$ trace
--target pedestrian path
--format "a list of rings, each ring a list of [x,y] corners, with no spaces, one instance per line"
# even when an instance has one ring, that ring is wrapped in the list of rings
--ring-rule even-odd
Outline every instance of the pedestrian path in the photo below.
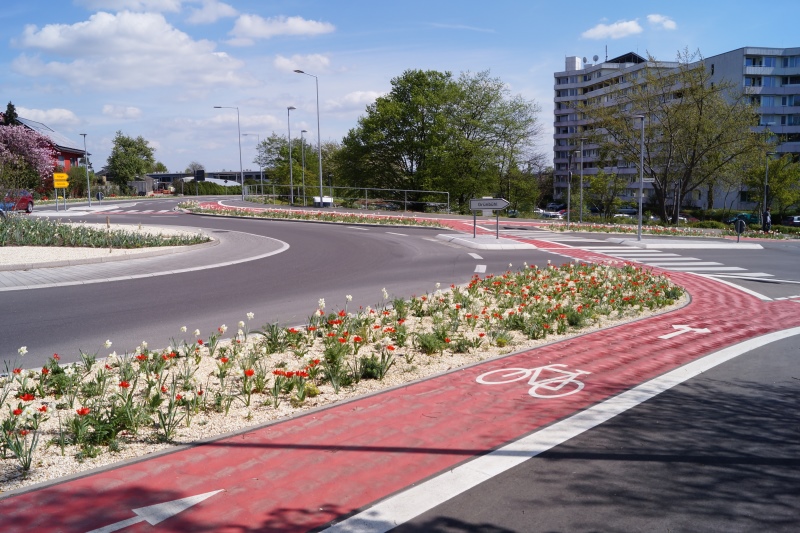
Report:
[[[768,278],[774,275],[762,272],[754,272],[742,267],[734,266],[728,266],[723,263],[712,261],[706,261],[695,257],[685,256],[677,253],[673,250],[644,249],[627,246],[581,246],[582,249],[596,252],[627,261],[635,262],[672,271],[701,273],[706,275],[723,274],[729,277]]]
[[[605,240],[578,236],[570,233],[556,232],[535,228],[529,229],[500,229],[500,235],[507,237],[512,237],[524,239],[534,239],[538,241],[575,244],[588,243],[598,243],[605,242]]]

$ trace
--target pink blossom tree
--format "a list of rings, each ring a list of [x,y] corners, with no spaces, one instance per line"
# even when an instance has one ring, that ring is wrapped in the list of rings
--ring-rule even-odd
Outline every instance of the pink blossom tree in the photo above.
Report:
[[[41,185],[42,181],[52,176],[56,154],[49,139],[33,130],[21,125],[0,126],[0,188],[34,188]]]

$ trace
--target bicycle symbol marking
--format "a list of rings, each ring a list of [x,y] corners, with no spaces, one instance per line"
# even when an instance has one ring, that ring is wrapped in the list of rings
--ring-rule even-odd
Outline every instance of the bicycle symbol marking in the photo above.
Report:
[[[577,378],[583,375],[591,374],[591,372],[579,370],[571,371],[565,369],[567,365],[563,364],[553,364],[532,368],[506,368],[489,371],[477,377],[476,381],[481,384],[488,385],[497,385],[526,380],[530,388],[528,392],[530,396],[540,398],[554,398],[573,394],[582,390],[585,384]],[[549,374],[557,374],[552,377],[543,377],[542,372],[546,372],[545,376]]]

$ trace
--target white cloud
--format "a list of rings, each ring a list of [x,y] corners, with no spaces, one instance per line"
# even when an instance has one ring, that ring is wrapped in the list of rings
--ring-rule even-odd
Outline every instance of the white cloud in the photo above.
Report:
[[[191,13],[188,19],[188,23],[199,24],[204,24],[216,22],[219,18],[234,17],[238,14],[237,10],[228,4],[214,0],[203,0],[202,7],[191,9]]]
[[[79,0],[76,2],[90,10],[106,10],[118,12],[119,11],[129,10],[143,12],[176,12],[180,11],[182,0]]]
[[[215,44],[206,40],[194,40],[185,33],[171,26],[162,15],[154,13],[135,13],[126,11],[118,14],[96,13],[86,21],[70,25],[53,24],[38,28],[32,25],[26,26],[21,37],[13,42],[18,46],[49,55],[67,57],[72,61],[43,60],[41,55],[22,54],[13,61],[12,67],[15,72],[32,77],[45,77],[78,86],[127,89],[167,86],[182,82],[188,85],[213,84],[229,86],[250,84],[250,79],[238,74],[243,68],[243,63],[215,50]]]
[[[320,72],[326,70],[330,64],[330,59],[326,56],[319,54],[305,55],[307,56],[295,55],[289,58],[279,55],[277,55],[273,61],[273,66],[278,70],[286,72],[291,72],[295,70],[301,70],[308,71],[312,73]]]
[[[265,18],[258,15],[241,15],[236,21],[233,30],[229,33],[234,37],[227,42],[236,45],[252,45],[255,39],[268,39],[279,35],[310,36],[333,32],[335,28],[331,23],[308,20],[301,17],[284,17],[284,16]]]
[[[658,14],[651,14],[647,16],[648,22],[652,25],[659,26],[664,29],[671,30],[677,29],[677,25],[674,20],[666,16]]]
[[[367,106],[375,102],[377,98],[384,95],[385,93],[374,91],[356,91],[345,94],[339,101],[327,101],[326,109],[338,111],[364,111]]]
[[[51,127],[62,126],[70,126],[79,124],[80,120],[73,112],[62,108],[55,108],[46,110],[32,109],[21,107],[17,107],[17,111],[18,115],[24,118],[43,123]]]
[[[117,119],[137,119],[141,117],[141,109],[131,106],[122,106],[105,104],[102,109],[102,113],[107,116]]]
[[[605,24],[601,23],[590,29],[585,31],[581,35],[583,38],[600,40],[609,38],[613,39],[617,39],[641,33],[643,30],[636,19],[631,21],[620,21],[610,24]]]

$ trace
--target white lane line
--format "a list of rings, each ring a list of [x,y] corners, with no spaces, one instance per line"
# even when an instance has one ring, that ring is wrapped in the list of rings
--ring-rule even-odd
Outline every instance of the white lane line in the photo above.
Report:
[[[746,268],[734,267],[702,267],[682,266],[666,265],[662,265],[661,268],[677,271],[696,272],[704,271],[706,272],[713,271],[717,272],[730,271],[746,271]],[[651,266],[657,266],[655,265],[648,265]]]
[[[702,261],[692,262],[679,262],[669,263],[671,262],[661,263],[657,257],[652,261],[648,261],[647,264],[651,266],[665,266],[674,267],[711,266],[721,266],[723,263],[715,262],[706,262]],[[744,270],[743,268],[738,270]]]
[[[697,275],[705,278],[710,279],[723,284],[740,291],[755,297],[763,301],[772,301],[772,298],[766,296],[762,294],[752,290],[733,283],[719,278],[723,275],[711,274],[697,274]]]
[[[585,249],[590,251],[607,252],[624,252],[647,253],[659,253],[661,250],[651,249],[639,249],[635,247],[628,246],[624,247],[610,247],[592,246],[590,247],[584,247]]]
[[[353,229],[365,231],[369,231],[369,229],[367,228],[358,227],[354,227],[350,226],[349,229]]]
[[[607,254],[614,257],[623,258],[639,259],[648,260],[652,259],[655,260],[659,260],[663,258],[679,258],[689,260],[700,260],[696,258],[685,257],[675,254],[668,253],[655,256],[649,254],[627,253],[617,253],[613,254]]]
[[[483,456],[461,465],[385,500],[324,530],[330,533],[385,533],[398,526],[482,483],[562,443],[602,424],[622,413],[664,392],[738,356],[776,341],[800,334],[800,328],[793,328],[755,338],[716,352],[671,371],[621,394],[556,423]]]
[[[409,236],[406,234],[399,233],[393,232],[388,232],[387,230],[386,234],[401,236]]]
[[[483,258],[479,255],[476,253],[471,253],[467,254],[469,255],[473,258],[477,260],[482,260]]]
[[[485,273],[486,271],[486,265],[476,265],[474,272],[477,273]]]

